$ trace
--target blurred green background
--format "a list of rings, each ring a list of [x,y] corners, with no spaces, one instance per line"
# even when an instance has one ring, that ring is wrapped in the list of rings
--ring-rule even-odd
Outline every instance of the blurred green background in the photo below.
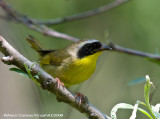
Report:
[[[106,44],[106,33],[109,33],[109,38],[115,43],[122,46],[147,52],[156,53],[160,51],[160,17],[159,13],[160,7],[159,8],[160,1],[142,0],[131,0],[131,1],[107,12],[98,15],[75,21],[65,23],[53,26],[54,29],[60,32],[65,33],[78,38],[88,38],[97,39]],[[97,63],[97,68],[93,76],[88,80],[77,86],[73,86],[70,90],[74,92],[77,90],[87,96],[90,102],[103,112],[109,115],[112,107],[118,103],[129,103],[134,105],[137,100],[144,101],[143,91],[145,82],[138,84],[132,86],[128,85],[129,81],[142,77],[148,74],[151,78],[151,81],[157,86],[160,82],[160,66],[149,61],[144,58],[129,55],[116,52],[104,52],[100,57]],[[0,118],[3,118],[3,114],[36,114],[34,113],[43,114],[64,114],[63,119],[86,119],[87,117],[64,103],[58,103],[54,95],[36,86],[34,82],[21,76],[14,72],[8,71],[12,66],[8,66],[0,62]],[[7,0],[5,1],[18,11],[24,14],[37,19],[46,19],[57,18],[79,13],[94,9],[112,2],[112,0],[68,0]],[[71,41],[55,38],[46,37],[39,33],[33,31],[20,24],[13,22],[8,22],[0,19],[0,34],[21,53],[32,61],[36,61],[38,59],[38,55],[33,50],[25,40],[25,39],[29,34],[35,36],[43,45],[46,49],[57,49],[62,48],[72,43]],[[128,119],[132,113],[128,110],[118,110],[118,119]],[[160,102],[160,97],[159,93],[160,89],[158,89],[155,94],[151,103],[154,105]],[[138,118],[148,118],[138,112]],[[1,8],[0,14],[4,14]],[[4,56],[0,52],[0,57]]]

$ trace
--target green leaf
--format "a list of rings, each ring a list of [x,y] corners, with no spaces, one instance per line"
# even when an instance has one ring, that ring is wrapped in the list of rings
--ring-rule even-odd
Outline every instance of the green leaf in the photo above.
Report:
[[[153,118],[153,119],[157,119],[156,118],[151,108],[151,106],[149,100],[149,94],[151,85],[154,85],[152,84],[154,83],[150,82],[150,78],[147,74],[146,77],[146,83],[144,89],[144,94],[146,105],[150,112]]]
[[[31,68],[37,63],[33,63],[30,69],[25,63],[24,65],[27,72],[27,73],[18,68],[11,68],[8,70],[16,72],[25,77],[31,79],[39,86],[40,86],[40,83],[35,79],[39,79],[39,76],[41,72],[40,71],[37,75],[33,76],[32,76],[31,72]]]
[[[151,85],[149,76],[147,74],[146,79],[146,83],[144,89],[145,90],[144,94],[145,100],[147,105],[151,105],[149,103],[149,94]]]
[[[40,79],[39,78],[38,75],[42,72],[39,72],[37,75],[33,76],[32,76],[31,72],[31,68],[36,64],[36,62],[32,64],[30,68],[25,64],[24,65],[26,70],[28,74],[30,79],[31,79],[39,86],[41,86],[39,82],[34,78]],[[37,77],[38,77],[38,78],[37,78]]]
[[[25,77],[28,78],[29,78],[29,75],[20,69],[18,68],[11,68],[8,70],[13,71],[19,73],[20,75]]]

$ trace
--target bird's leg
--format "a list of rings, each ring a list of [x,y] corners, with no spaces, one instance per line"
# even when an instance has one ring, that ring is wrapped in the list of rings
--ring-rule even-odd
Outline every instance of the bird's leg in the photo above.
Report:
[[[80,106],[82,103],[84,104],[88,103],[88,98],[84,95],[78,92],[77,92],[75,96],[75,99],[79,98],[77,99],[79,99],[78,102]]]
[[[60,81],[60,79],[56,77],[55,79],[56,81],[55,85],[56,84],[57,85],[57,89],[59,89],[60,85],[64,87],[64,83]]]

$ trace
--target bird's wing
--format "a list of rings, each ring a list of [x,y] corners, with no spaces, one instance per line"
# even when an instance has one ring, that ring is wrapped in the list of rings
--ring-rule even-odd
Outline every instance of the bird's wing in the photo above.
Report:
[[[67,51],[63,49],[61,50],[46,50],[40,51],[43,55],[40,60],[41,62],[41,64],[48,64],[56,66],[60,66],[63,62],[64,60],[70,56],[70,54],[66,52]]]

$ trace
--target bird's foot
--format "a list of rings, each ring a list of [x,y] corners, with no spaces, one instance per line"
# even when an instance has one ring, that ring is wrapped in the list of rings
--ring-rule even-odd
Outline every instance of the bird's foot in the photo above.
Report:
[[[83,102],[83,104],[87,104],[88,102],[88,98],[84,95],[78,92],[77,92],[75,96],[75,99],[78,99],[79,107]]]
[[[56,84],[57,85],[57,89],[59,89],[60,85],[63,87],[64,87],[64,83],[60,81],[60,79],[56,77],[55,79],[56,81],[55,85]]]

